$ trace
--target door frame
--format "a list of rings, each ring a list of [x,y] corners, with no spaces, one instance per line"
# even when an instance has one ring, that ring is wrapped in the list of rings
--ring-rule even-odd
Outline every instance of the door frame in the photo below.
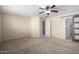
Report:
[[[42,32],[42,21],[46,21],[44,20],[40,20],[40,36],[43,37],[41,36],[45,36],[47,35],[43,35]]]
[[[42,36],[47,37],[45,33],[45,35],[42,35],[42,21],[45,21],[46,23],[46,19],[40,19],[40,37],[44,37]],[[50,20],[50,37],[52,37],[52,20]]]

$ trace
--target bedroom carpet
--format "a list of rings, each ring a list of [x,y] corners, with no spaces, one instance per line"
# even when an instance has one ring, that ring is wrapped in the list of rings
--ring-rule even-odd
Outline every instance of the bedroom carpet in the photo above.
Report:
[[[62,39],[52,38],[47,38],[43,37],[45,38],[27,38],[21,39],[11,40],[5,41],[1,43],[0,44],[0,53],[9,54],[78,54],[79,52],[79,42],[75,42],[71,40]]]

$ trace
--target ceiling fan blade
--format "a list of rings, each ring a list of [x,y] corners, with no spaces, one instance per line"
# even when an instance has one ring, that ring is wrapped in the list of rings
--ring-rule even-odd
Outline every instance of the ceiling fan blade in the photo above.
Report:
[[[46,10],[44,8],[40,7],[38,8],[44,10]]]
[[[51,9],[55,7],[56,7],[56,5],[52,5],[51,8]]]
[[[56,10],[51,10],[51,12],[59,12]]]
[[[40,12],[39,13],[39,14],[44,13],[44,11]]]

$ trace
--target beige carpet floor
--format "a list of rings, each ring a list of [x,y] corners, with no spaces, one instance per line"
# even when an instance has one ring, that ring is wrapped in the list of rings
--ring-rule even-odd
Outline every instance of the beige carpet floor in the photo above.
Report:
[[[26,39],[21,39],[11,40],[0,43],[0,53],[5,53],[18,54],[78,54],[79,52],[79,42],[75,42],[71,40],[62,39],[52,38],[24,38]]]

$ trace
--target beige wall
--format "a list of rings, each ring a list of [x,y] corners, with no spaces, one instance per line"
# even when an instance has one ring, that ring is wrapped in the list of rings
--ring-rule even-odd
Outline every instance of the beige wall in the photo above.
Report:
[[[1,32],[1,12],[0,15],[0,43],[1,41],[1,35],[2,37]]]
[[[2,19],[3,17],[2,21],[3,19],[2,23],[3,22],[2,24],[3,28],[2,26],[3,34],[2,32],[3,36],[3,40],[2,41],[14,39],[19,38],[25,37],[30,35],[29,32],[29,18],[21,16],[14,15],[10,14],[3,14],[3,15]]]
[[[60,16],[55,16],[57,17],[53,17],[52,20],[52,36],[58,38],[65,39],[65,20],[61,19]]]
[[[3,30],[2,34],[3,40],[2,41],[14,39],[25,37],[29,36],[34,37],[39,37],[40,35],[40,18],[37,16],[36,16],[29,18],[21,16],[14,15],[10,14],[7,14],[3,13],[2,16],[2,30]]]
[[[40,18],[37,16],[33,16],[35,17],[31,17],[30,22],[30,33],[32,37],[40,37]]]

